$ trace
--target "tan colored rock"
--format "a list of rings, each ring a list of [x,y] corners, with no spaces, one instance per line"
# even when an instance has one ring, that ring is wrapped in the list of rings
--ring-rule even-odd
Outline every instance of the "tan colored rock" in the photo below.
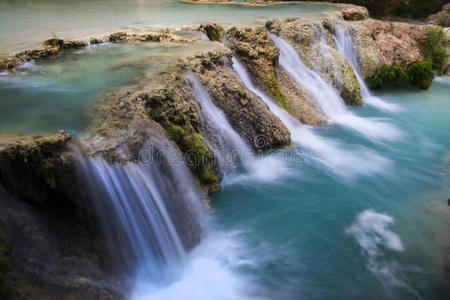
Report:
[[[188,68],[192,70],[200,79],[210,94],[214,102],[225,114],[233,127],[248,143],[253,148],[257,150],[264,150],[282,147],[290,145],[291,141],[289,131],[285,126],[256,95],[249,91],[244,86],[226,66],[232,53],[219,53],[217,52],[193,58],[188,61]],[[261,140],[265,142],[260,144]]]
[[[371,21],[363,22],[372,33],[378,51],[383,60],[384,64],[398,64],[402,66],[406,66],[413,62],[424,59],[423,58],[419,47],[418,40],[425,38],[423,31],[423,26],[413,25],[405,23],[397,22]]]
[[[287,108],[290,114],[303,123],[311,125],[315,125],[322,124],[327,122],[326,118],[324,114],[318,106],[308,97],[306,92],[303,87],[293,80],[287,72],[282,68],[278,66],[276,69],[276,74],[279,84],[281,91],[285,96]]]
[[[302,89],[289,78],[282,69],[276,67],[279,55],[279,50],[274,43],[269,37],[264,27],[257,26],[252,27],[238,28],[234,27],[227,31],[227,42],[233,53],[245,66],[256,85],[268,95],[281,107],[289,111],[290,114],[302,122],[313,125],[323,122],[323,118],[306,98]],[[289,87],[290,83],[293,86]]]
[[[427,19],[427,23],[431,25],[437,25],[445,27],[450,27],[450,3],[443,6],[441,11],[435,14],[430,15]]]
[[[371,32],[364,24],[364,22],[342,22],[337,26],[343,26],[347,28],[350,32],[352,39],[355,51],[360,74],[361,74],[364,80],[374,75],[377,70],[384,65],[384,62],[378,51],[374,40]]]
[[[334,40],[330,31],[330,23],[325,21],[325,28],[321,20],[293,19],[285,19],[276,21],[272,20],[267,27],[271,30],[277,31],[280,36],[286,40],[296,49],[303,60],[308,67],[321,75],[327,82],[338,90],[346,103],[350,105],[362,105],[362,99],[360,93],[360,87],[353,69],[343,56],[336,50]]]
[[[344,19],[348,21],[354,21],[363,20],[369,17],[369,13],[367,9],[367,8],[360,6],[355,6],[343,10],[342,12],[343,16]]]

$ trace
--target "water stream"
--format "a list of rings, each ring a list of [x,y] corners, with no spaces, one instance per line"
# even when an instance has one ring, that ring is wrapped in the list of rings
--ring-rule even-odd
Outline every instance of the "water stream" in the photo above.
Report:
[[[295,80],[303,86],[309,94],[319,106],[330,121],[359,132],[364,135],[376,140],[391,140],[400,138],[401,134],[395,127],[379,119],[361,118],[348,110],[342,98],[338,95],[337,91],[327,84],[321,76],[306,66],[295,50],[288,42],[273,34],[270,34],[280,51],[279,63],[292,77]]]
[[[255,154],[234,129],[194,74],[187,75],[194,95],[192,100],[201,116],[208,143],[220,159],[227,174],[220,191],[211,197],[212,211],[205,213],[202,196],[184,162],[173,144],[158,132],[150,132],[150,139],[143,150],[150,149],[151,162],[110,163],[100,158],[79,158],[79,173],[88,186],[88,195],[97,212],[110,253],[119,271],[131,281],[129,298],[133,300],[224,299],[446,299],[450,293],[449,281],[450,213],[446,202],[450,194],[450,133],[449,104],[450,78],[436,78],[429,91],[405,89],[371,93],[360,76],[351,37],[345,29],[337,27],[335,34],[336,46],[357,72],[366,106],[348,108],[335,90],[318,74],[307,67],[300,56],[289,43],[277,36],[271,35],[280,50],[279,63],[306,91],[321,108],[329,120],[329,124],[312,127],[300,123],[256,86],[238,59],[231,59],[236,75],[289,129],[294,144],[291,148],[271,151],[263,155]],[[109,89],[132,83],[149,72],[157,75],[165,66],[163,55],[185,55],[188,45],[141,44],[107,45],[65,52],[60,57],[36,64],[30,63],[12,73],[0,74],[0,130],[41,133],[64,129],[76,136],[86,125],[85,105]],[[178,1],[115,1],[113,6],[103,1],[80,1],[73,14],[81,25],[77,32],[133,27],[177,25],[200,22],[208,19],[247,22],[267,18],[268,8],[189,4]],[[62,21],[61,32],[78,27],[64,18],[68,2],[43,1],[43,11],[34,10],[36,2],[0,2],[0,25],[4,25],[0,38],[0,51],[24,47],[22,40],[37,42],[50,34],[48,27],[57,30]],[[330,5],[286,4],[270,9],[270,16],[298,16],[330,10]],[[189,51],[195,52],[206,48],[205,43],[194,45]]]
[[[367,85],[363,79],[361,75],[359,66],[357,62],[357,57],[356,52],[354,48],[352,38],[350,32],[344,28],[341,24],[335,27],[334,39],[336,43],[337,49],[347,60],[350,64],[354,70],[361,88],[361,95],[365,103],[372,105],[385,110],[394,111],[399,109],[398,105],[386,102],[375,96],[371,93]]]

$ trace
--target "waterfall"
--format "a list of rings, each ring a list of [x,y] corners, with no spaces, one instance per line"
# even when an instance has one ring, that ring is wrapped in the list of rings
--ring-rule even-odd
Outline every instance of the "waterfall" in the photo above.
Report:
[[[347,150],[345,145],[339,143],[332,139],[322,137],[315,133],[313,128],[302,124],[291,116],[288,112],[276,104],[263,92],[254,85],[248,73],[243,65],[234,57],[232,59],[234,69],[248,89],[257,95],[262,101],[268,105],[270,110],[283,122],[290,132],[293,142],[301,146],[302,150],[306,150],[312,153],[310,158],[316,161],[340,175],[346,177],[358,174],[379,173],[385,171],[389,166],[391,162],[366,148],[353,145],[351,149]]]
[[[237,158],[242,162],[246,162],[252,159],[253,154],[251,149],[239,134],[235,131],[226,117],[223,111],[218,108],[213,102],[208,92],[204,87],[197,76],[190,72],[187,77],[191,85],[195,97],[194,102],[197,108],[199,115],[206,121],[202,123],[202,129],[208,145],[213,152],[221,169],[225,174],[229,173]]]
[[[361,88],[361,94],[363,98],[364,102],[374,106],[385,110],[394,111],[399,109],[399,106],[384,101],[379,98],[372,95],[367,85],[363,79],[361,73],[358,62],[357,61],[357,57],[350,32],[341,25],[337,25],[333,36],[336,43],[337,49],[347,60],[350,64],[354,70],[359,83]]]
[[[107,244],[116,267],[135,280],[147,280],[156,286],[167,284],[178,278],[185,262],[186,250],[196,245],[200,238],[203,209],[200,195],[182,158],[171,143],[160,134],[149,140],[148,159],[140,162],[110,163],[101,158],[80,158],[79,165],[80,176],[87,185],[87,193],[94,205]]]
[[[301,85],[320,107],[330,122],[338,124],[356,131],[370,138],[377,140],[386,139],[391,140],[400,137],[400,132],[393,126],[382,122],[378,119],[371,119],[359,117],[348,110],[342,98],[338,95],[337,91],[328,84],[325,81],[321,76],[307,67],[291,45],[283,39],[273,34],[270,34],[280,51],[279,63],[290,75],[296,81]]]

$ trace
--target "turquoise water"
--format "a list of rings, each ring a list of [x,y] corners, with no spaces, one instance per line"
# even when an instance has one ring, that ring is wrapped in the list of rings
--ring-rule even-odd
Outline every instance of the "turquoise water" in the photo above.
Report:
[[[445,159],[450,151],[450,105],[448,98],[450,79],[436,79],[430,91],[422,92],[415,90],[390,91],[379,93],[378,97],[387,102],[396,104],[401,108],[394,112],[384,112],[367,105],[353,110],[358,116],[378,118],[396,127],[402,134],[396,141],[378,142],[336,125],[319,126],[312,129],[314,134],[334,142],[342,152],[331,154],[331,160],[348,153],[348,165],[342,168],[318,159],[317,154],[297,146],[287,151],[280,151],[288,161],[289,170],[280,172],[278,178],[267,181],[248,174],[234,174],[239,180],[222,188],[213,198],[212,222],[216,231],[226,233],[222,240],[233,240],[232,247],[225,247],[219,256],[224,268],[242,283],[236,285],[239,295],[251,298],[279,299],[446,299],[450,294],[449,278],[450,254],[449,223],[450,209],[447,205],[447,199],[450,195],[450,169],[445,167]],[[378,159],[352,160],[352,156],[358,156],[370,153]],[[301,151],[301,159],[292,160],[294,151]],[[272,179],[279,170],[275,165],[269,172]]]
[[[139,44],[104,44],[65,52],[58,57],[38,63],[28,63],[12,73],[5,72],[0,74],[0,132],[19,132],[25,134],[31,134],[50,133],[63,129],[76,136],[86,127],[89,122],[87,111],[87,106],[108,90],[132,83],[146,74],[159,71],[177,55],[208,49],[204,42],[189,45],[151,43]]]
[[[18,1],[0,1],[0,54],[8,54],[22,50],[38,47],[41,42],[55,35],[61,38],[87,38],[91,36],[101,35],[106,31],[116,31],[128,27],[165,27],[196,24],[210,21],[236,24],[247,23],[252,23],[274,17],[311,17],[336,8],[331,4],[292,3],[274,6],[258,7],[243,6],[238,4],[195,4],[174,0],[80,0],[75,2],[68,0],[20,0]]]

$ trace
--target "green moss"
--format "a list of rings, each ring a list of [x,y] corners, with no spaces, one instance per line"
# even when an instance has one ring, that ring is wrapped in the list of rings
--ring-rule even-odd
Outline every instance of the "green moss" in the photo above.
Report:
[[[371,77],[367,79],[369,84],[372,88],[377,88],[397,86],[401,86],[405,85],[408,81],[408,77],[406,73],[401,66],[396,64],[391,65],[385,65],[377,70],[375,74]]]
[[[54,38],[47,40],[43,42],[44,47],[45,46],[58,47],[58,48],[63,46],[64,42],[62,39]]]
[[[184,126],[177,125],[172,123],[169,120],[165,119],[160,122],[170,137],[180,148],[185,155],[184,159],[201,185],[206,185],[213,186],[213,190],[217,186],[219,180],[214,171],[214,158],[206,144],[201,134],[197,133],[190,124],[184,124]]]
[[[90,43],[92,45],[104,43],[103,42],[101,39],[91,37],[90,40],[89,44]]]
[[[222,40],[224,33],[224,28],[220,25],[211,24],[207,24],[205,25],[201,25],[200,30],[204,32],[208,37],[210,40],[215,41],[222,41]]]
[[[287,105],[284,96],[281,91],[279,85],[279,83],[277,79],[273,73],[267,75],[266,78],[265,82],[276,102],[279,106],[287,110]]]
[[[432,68],[440,75],[442,75],[444,71],[447,64],[447,57],[446,48],[448,44],[445,34],[442,28],[438,27],[427,27],[425,31],[426,38],[420,43],[420,47],[422,52],[423,57],[428,61],[432,63]]]
[[[360,89],[357,89],[349,87],[346,85],[345,84],[342,90],[341,95],[341,97],[346,101],[344,102],[348,105],[352,105],[359,106],[363,104],[362,101],[362,99],[360,93]]]
[[[434,77],[434,73],[432,63],[428,61],[418,61],[409,65],[407,71],[408,78],[410,83],[414,86],[420,89],[428,89],[430,86]]]

